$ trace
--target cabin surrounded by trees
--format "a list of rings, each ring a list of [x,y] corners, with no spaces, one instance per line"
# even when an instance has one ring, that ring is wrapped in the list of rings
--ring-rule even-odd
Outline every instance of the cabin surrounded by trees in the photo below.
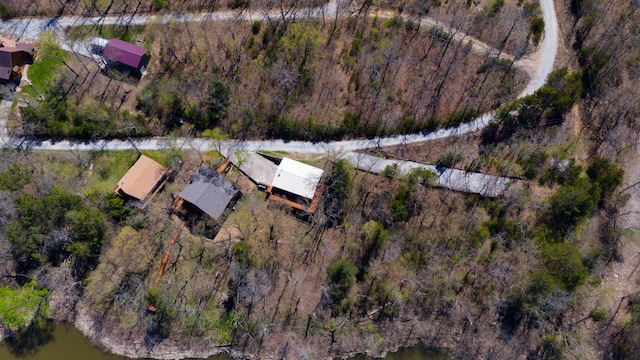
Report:
[[[155,161],[145,155],[141,155],[139,159],[134,164],[127,172],[118,183],[114,190],[115,194],[125,197],[130,197],[138,200],[142,200],[155,190],[167,175],[167,169],[162,166]]]

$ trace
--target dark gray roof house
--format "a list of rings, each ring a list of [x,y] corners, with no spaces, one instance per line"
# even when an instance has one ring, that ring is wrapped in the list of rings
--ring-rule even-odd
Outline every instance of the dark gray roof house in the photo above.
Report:
[[[188,185],[180,192],[179,197],[195,206],[216,220],[220,217],[230,202],[237,197],[240,191],[238,187],[229,181],[213,169],[207,166],[201,166],[191,178]]]

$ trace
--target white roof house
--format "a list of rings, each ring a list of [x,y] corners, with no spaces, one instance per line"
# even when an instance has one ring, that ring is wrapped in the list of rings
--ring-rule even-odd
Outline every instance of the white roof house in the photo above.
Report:
[[[284,157],[277,169],[272,185],[275,188],[309,199],[313,199],[317,188],[323,174],[323,170],[294,160]]]

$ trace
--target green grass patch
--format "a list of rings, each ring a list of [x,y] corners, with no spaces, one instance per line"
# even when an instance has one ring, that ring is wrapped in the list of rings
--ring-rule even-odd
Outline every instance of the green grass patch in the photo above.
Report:
[[[93,169],[84,190],[85,194],[105,194],[110,192],[116,187],[117,183],[133,164],[138,159],[139,155],[136,151],[130,150],[128,151],[106,151],[93,153],[92,156]]]
[[[161,165],[168,168],[170,166],[173,159],[181,159],[182,157],[180,151],[176,149],[168,149],[166,150],[142,150],[142,154],[143,154],[157,162]]]
[[[54,34],[44,33],[36,44],[38,54],[33,64],[28,67],[28,77],[37,91],[42,94],[52,81],[57,69],[67,61],[68,53],[60,48]],[[23,88],[24,93],[36,96],[35,92],[28,85]]]
[[[221,163],[225,159],[219,152],[215,151],[209,151],[205,153],[205,159],[206,157],[208,163],[213,164],[217,164]]]
[[[145,27],[138,25],[132,26],[110,25],[86,25],[84,26],[71,27],[67,33],[67,37],[71,40],[75,41],[88,39],[94,37],[101,37],[106,39],[117,38],[129,42],[135,42],[137,36],[144,32]]]
[[[16,96],[15,106],[11,106],[13,108],[17,107],[18,101],[17,103],[18,97],[20,97],[26,99],[26,100],[31,99],[38,99],[38,96],[34,90],[29,86],[23,86],[21,89],[20,93]]]
[[[230,313],[223,313],[218,320],[214,323],[214,327],[216,336],[216,341],[221,344],[227,344],[231,343],[233,331],[238,321],[239,315],[234,311]]]
[[[72,182],[77,179],[77,177],[87,168],[79,167],[78,163],[70,161],[65,161],[60,159],[52,158],[48,159],[51,171],[55,177],[56,181],[60,184],[64,184],[65,187]]]

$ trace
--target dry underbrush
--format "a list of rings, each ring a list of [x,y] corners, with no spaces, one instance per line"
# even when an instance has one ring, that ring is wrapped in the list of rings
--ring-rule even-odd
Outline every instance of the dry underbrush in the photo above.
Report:
[[[493,201],[431,188],[417,183],[410,190],[410,217],[406,222],[397,219],[392,203],[407,186],[407,179],[390,179],[376,175],[353,172],[354,192],[347,205],[349,213],[342,226],[321,231],[322,212],[311,225],[298,221],[288,209],[265,200],[261,193],[255,191],[245,194],[224,224],[237,229],[238,238],[217,242],[190,235],[186,229],[172,248],[166,272],[156,286],[164,305],[170,308],[168,333],[160,332],[162,319],[146,311],[147,299],[163,251],[176,226],[175,221],[169,221],[161,199],[146,213],[143,227],[137,231],[127,227],[116,231],[95,272],[90,277],[83,296],[92,303],[105,336],[123,336],[130,339],[145,337],[147,343],[173,342],[183,339],[198,348],[204,343],[232,346],[225,351],[261,357],[287,353],[291,356],[310,357],[342,356],[359,352],[380,354],[389,349],[421,341],[428,345],[447,347],[458,341],[479,345],[472,334],[477,331],[498,335],[496,306],[510,293],[509,286],[537,264],[531,261],[537,250],[530,240],[524,238],[513,244],[478,231],[491,217],[487,212],[493,206],[502,206],[511,213],[523,205],[525,193],[518,189],[508,199]],[[357,282],[348,295],[350,304],[346,313],[331,310],[331,285],[327,283],[327,266],[336,258],[346,259],[361,267]],[[378,222],[385,223],[390,232],[383,250],[365,263],[369,229]],[[498,346],[492,349],[481,347],[478,354],[506,351]],[[522,353],[527,349],[526,342],[507,354]],[[473,351],[470,346],[459,351],[464,354]],[[169,197],[172,187],[160,197]]]

